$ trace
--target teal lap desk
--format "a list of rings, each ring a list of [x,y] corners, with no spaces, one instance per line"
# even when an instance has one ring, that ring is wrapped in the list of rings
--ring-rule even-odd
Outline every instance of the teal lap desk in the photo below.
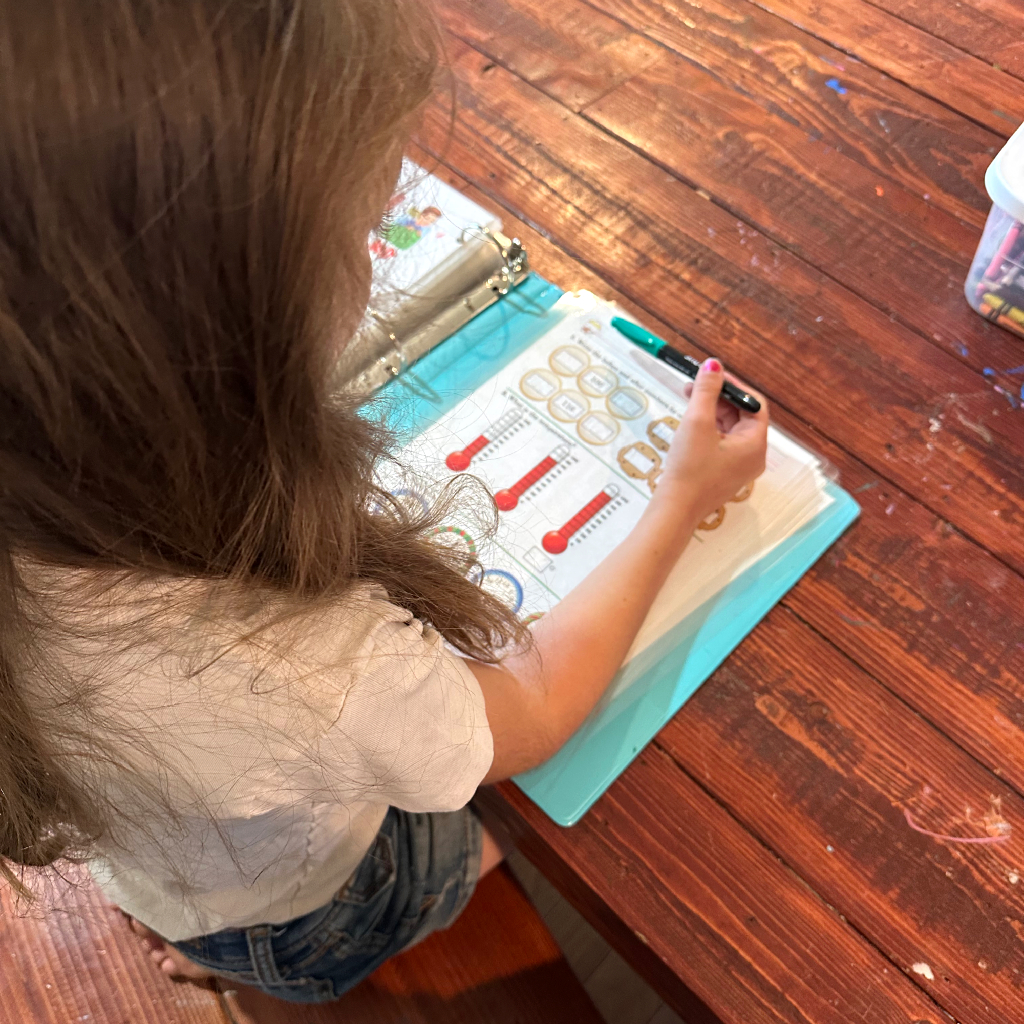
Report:
[[[827,486],[834,503],[621,669],[609,692],[567,744],[546,763],[514,780],[557,824],[574,825],[653,737],[742,640],[859,515],[859,507],[849,494],[832,482]],[[411,438],[427,428],[550,329],[562,314],[551,309],[563,293],[534,273],[508,297],[489,308],[381,391],[372,408],[383,409],[400,436]]]

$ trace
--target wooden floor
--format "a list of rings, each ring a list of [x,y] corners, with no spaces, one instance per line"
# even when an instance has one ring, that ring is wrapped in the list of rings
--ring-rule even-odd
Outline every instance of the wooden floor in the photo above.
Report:
[[[771,397],[775,421],[831,458],[863,508],[862,518],[721,668],[580,824],[570,831],[551,826],[512,786],[502,789],[525,852],[686,1020],[750,1022],[946,1021],[997,1024],[1024,1019],[1024,458],[1024,343],[971,312],[961,289],[989,207],[982,180],[989,160],[1024,117],[1024,5],[1013,0],[441,0],[460,112],[453,127],[446,96],[431,108],[418,153],[502,216],[527,245],[538,272],[564,287],[588,287],[619,302],[688,353],[715,356]]]
[[[436,934],[392,960],[337,1002],[315,1006],[285,1003],[242,985],[176,983],[158,972],[125,922],[82,874],[73,886],[53,890],[36,911],[14,905],[9,888],[0,886],[0,1024],[383,1024],[564,1024],[602,1024],[602,1019],[571,970],[547,928],[507,869],[502,867],[483,879],[464,913],[450,930]]]

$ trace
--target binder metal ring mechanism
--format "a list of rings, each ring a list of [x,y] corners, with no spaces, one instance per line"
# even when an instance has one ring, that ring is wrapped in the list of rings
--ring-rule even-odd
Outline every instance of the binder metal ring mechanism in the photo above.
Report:
[[[358,395],[369,395],[398,375],[484,310],[514,290],[530,273],[528,255],[518,239],[508,237],[495,228],[476,227],[466,229],[460,234],[458,250],[410,288],[389,297],[387,309],[369,309],[370,321],[343,356],[338,371],[346,389]]]

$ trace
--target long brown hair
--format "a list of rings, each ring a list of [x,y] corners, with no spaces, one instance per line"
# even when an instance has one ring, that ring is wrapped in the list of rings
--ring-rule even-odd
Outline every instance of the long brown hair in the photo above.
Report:
[[[84,850],[104,830],[109,810],[81,786],[59,755],[55,736],[87,712],[70,684],[49,721],[27,700],[26,680],[45,659],[28,563],[131,575],[186,577],[275,590],[301,603],[335,599],[359,580],[373,580],[462,651],[484,661],[524,634],[512,615],[467,578],[455,556],[425,539],[438,511],[419,518],[375,485],[375,469],[392,440],[346,398],[328,393],[331,365],[363,314],[368,291],[367,231],[383,205],[410,117],[432,89],[438,57],[437,32],[424,0],[36,0],[0,4],[0,856],[20,865],[40,865]]]

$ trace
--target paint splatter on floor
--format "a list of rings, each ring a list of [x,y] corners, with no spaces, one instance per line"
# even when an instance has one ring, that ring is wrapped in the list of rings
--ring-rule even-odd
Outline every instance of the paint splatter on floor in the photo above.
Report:
[[[826,87],[835,91],[840,95],[845,95],[849,90],[843,86],[838,78],[833,77],[825,81]]]
[[[860,628],[868,628],[877,629],[880,628],[873,623],[866,620],[858,619],[848,616],[842,613],[837,613],[841,620],[849,625]]]
[[[904,808],[904,816],[910,828],[917,832],[934,839],[957,844],[992,844],[1008,841],[1011,837],[1011,826],[1000,817],[999,822],[986,823],[986,830],[991,834],[984,836],[963,837],[949,835],[932,831],[921,826],[914,819],[909,809]]]
[[[914,973],[924,977],[930,981],[934,981],[935,977],[934,973],[930,965],[924,962],[917,962],[912,965],[911,969]]]
[[[993,435],[987,428],[980,424],[970,421],[958,412],[957,417],[963,425],[977,434],[988,444],[993,444]]]
[[[1019,405],[1017,397],[1012,393],[1007,391],[998,385],[994,385],[994,390],[1005,397],[1012,408],[1017,409]]]

